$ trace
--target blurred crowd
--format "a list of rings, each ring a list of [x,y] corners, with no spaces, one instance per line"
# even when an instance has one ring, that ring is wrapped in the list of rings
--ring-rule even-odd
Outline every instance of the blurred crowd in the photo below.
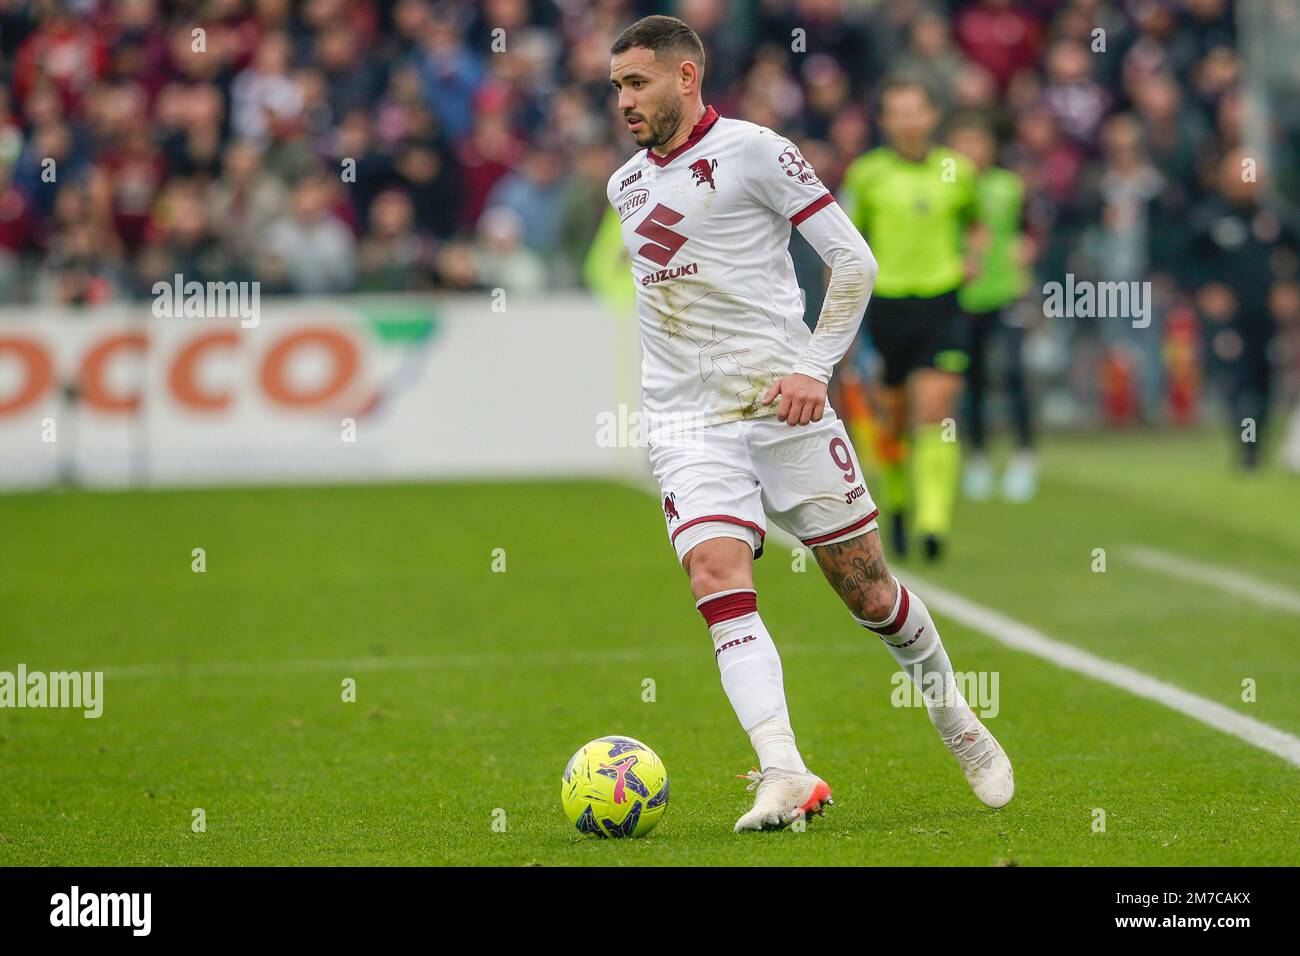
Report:
[[[0,0],[0,302],[90,304],[147,295],[158,279],[260,279],[264,294],[496,288],[527,291],[580,285],[587,250],[605,211],[606,178],[635,148],[618,123],[608,79],[609,45],[627,24],[647,13],[676,13],[697,29],[708,51],[704,98],[722,114],[752,120],[794,137],[832,190],[849,162],[879,142],[871,91],[884,75],[902,70],[923,77],[950,111],[978,110],[992,119],[1001,137],[1001,162],[1027,181],[1026,229],[1037,245],[1039,281],[1072,272],[1084,278],[1153,281],[1161,324],[1181,308],[1193,311],[1212,353],[1234,303],[1199,289],[1205,261],[1197,232],[1240,181],[1250,118],[1235,5],[1227,0],[416,0],[30,0]],[[1142,408],[1163,404],[1168,337],[1148,334],[1129,343]],[[1262,291],[1282,328],[1300,330],[1300,293],[1282,281]],[[1296,0],[1259,0],[1262,10],[1295,26]],[[1104,350],[1111,325],[1072,339]],[[1281,248],[1288,224],[1283,216],[1263,246]]]

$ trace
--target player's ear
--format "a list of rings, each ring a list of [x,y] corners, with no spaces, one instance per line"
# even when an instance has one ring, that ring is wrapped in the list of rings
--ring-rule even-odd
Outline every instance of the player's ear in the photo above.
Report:
[[[689,95],[700,89],[700,67],[689,59],[683,59],[678,67],[679,81],[683,94]]]

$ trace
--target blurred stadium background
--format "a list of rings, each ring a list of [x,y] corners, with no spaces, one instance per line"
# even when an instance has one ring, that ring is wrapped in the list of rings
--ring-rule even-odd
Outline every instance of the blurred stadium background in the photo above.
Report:
[[[1261,247],[1283,245],[1296,226],[1300,184],[1300,10],[1289,0],[984,0],[683,0],[679,3],[567,0],[411,0],[4,2],[0,14],[0,304],[19,305],[22,319],[148,301],[157,280],[257,280],[265,297],[504,290],[519,302],[611,281],[611,269],[588,258],[605,206],[604,181],[632,147],[615,122],[608,82],[608,46],[621,27],[648,12],[676,12],[696,26],[710,54],[706,97],[724,114],[754,120],[796,138],[833,190],[848,163],[878,142],[870,92],[884,74],[903,70],[926,78],[950,111],[979,110],[996,122],[1002,162],[1026,180],[1025,226],[1037,248],[1037,285],[1059,279],[1150,280],[1157,296],[1153,331],[1097,320],[1030,321],[1025,357],[1035,383],[1039,417],[1049,426],[1228,423],[1237,379],[1259,383],[1250,342],[1267,336],[1272,389],[1264,404],[1287,412],[1300,396],[1300,304],[1294,259],[1276,266],[1277,283],[1238,305],[1198,290],[1212,282],[1194,241],[1222,201],[1219,171],[1225,156],[1253,159],[1272,223],[1259,226]],[[811,317],[819,307],[820,262],[795,239]]]
[[[551,784],[577,743],[614,729],[644,737],[666,758],[681,808],[657,834],[671,862],[691,862],[737,795],[714,778],[745,760],[650,497],[630,485],[647,473],[637,427],[639,350],[624,267],[601,234],[607,176],[631,153],[607,81],[611,40],[641,14],[673,12],[695,26],[709,53],[705,102],[793,137],[833,190],[850,161],[880,143],[871,91],[889,72],[923,76],[951,115],[978,110],[999,131],[999,161],[1026,181],[1025,228],[1037,251],[1030,294],[1017,312],[1042,443],[1042,494],[1030,505],[964,503],[940,581],[1064,639],[1296,734],[1300,729],[1294,591],[1300,588],[1300,299],[1294,239],[1300,225],[1300,9],[1295,0],[482,0],[0,1],[0,489],[0,637],[0,667],[108,667],[108,719],[83,723],[10,712],[0,730],[0,859],[24,862],[600,862],[568,841]],[[724,846],[709,860],[812,862],[1295,862],[1293,767],[1186,717],[1010,651],[935,609],[951,645],[1005,674],[1005,745],[1024,762],[1023,823],[1007,827],[924,781],[951,771],[921,725],[889,710],[886,656],[860,642],[813,654],[846,619],[814,574],[792,575],[780,555],[760,567],[797,714],[821,699],[863,698],[842,655],[860,653],[875,690],[865,717],[908,725],[861,757],[895,782],[841,811],[872,843],[787,844],[776,858]],[[1040,290],[1065,278],[1151,282],[1156,304],[1150,328],[1112,319],[1044,318]],[[1291,594],[1261,605],[1195,580],[1118,560],[1132,544],[1230,566]],[[257,317],[158,317],[156,282],[258,283]],[[845,716],[826,712],[798,723],[828,772],[856,781],[863,765],[833,749]],[[543,809],[516,824],[529,843],[480,844],[478,815],[524,799]],[[1107,843],[1087,841],[1089,806],[1119,806],[1133,826]],[[337,702],[338,676],[362,672],[367,703],[359,726]],[[811,322],[820,307],[821,264],[794,236]],[[914,827],[918,807],[964,828],[964,845]],[[191,806],[219,806],[205,847],[188,842]],[[678,690],[638,711],[642,669]],[[1259,422],[1258,461],[1240,454],[1245,416]],[[496,547],[509,555],[509,591],[488,569]],[[1255,703],[1240,699],[1241,679],[1254,676],[1271,688]],[[1247,197],[1233,192],[1244,160],[1259,174]],[[1088,574],[1097,547],[1111,549],[1111,574]],[[518,746],[509,771],[494,758],[504,734]],[[854,358],[868,382],[874,365],[865,342]],[[194,547],[209,554],[206,574],[190,573]],[[1220,224],[1234,202],[1247,233]],[[1004,428],[1007,403],[994,390],[993,419]]]
[[[850,161],[878,143],[870,92],[885,74],[903,72],[925,78],[950,112],[978,110],[997,124],[1002,162],[1027,182],[1024,224],[1036,248],[1037,287],[1062,277],[1151,281],[1157,299],[1152,331],[1101,320],[1042,321],[1027,312],[1026,363],[1035,382],[1038,418],[1051,425],[1178,425],[1231,419],[1238,378],[1271,385],[1266,405],[1289,411],[1300,394],[1300,305],[1294,256],[1275,267],[1276,284],[1239,305],[1196,292],[1211,281],[1194,239],[1222,198],[1218,172],[1226,156],[1254,160],[1273,222],[1263,246],[1288,246],[1300,198],[1300,10],[1286,0],[985,0],[970,4],[909,0],[685,0],[676,4],[570,0],[488,0],[484,3],[248,0],[27,3],[5,0],[0,9],[0,301],[18,321],[148,302],[159,280],[257,281],[265,297],[391,293],[459,294],[502,288],[520,304],[617,281],[618,270],[590,260],[608,174],[630,151],[607,86],[608,46],[621,27],[646,12],[676,12],[694,24],[710,52],[706,96],[722,113],[774,127],[797,140],[833,190]],[[820,263],[795,237],[812,321],[819,307]],[[1270,376],[1246,368],[1256,351],[1242,341],[1267,337]]]

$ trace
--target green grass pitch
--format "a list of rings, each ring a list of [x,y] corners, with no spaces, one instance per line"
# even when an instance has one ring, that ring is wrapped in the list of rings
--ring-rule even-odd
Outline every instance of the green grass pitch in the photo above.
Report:
[[[874,637],[855,627],[814,566],[793,572],[790,553],[774,545],[757,567],[760,608],[782,652],[792,719],[809,765],[833,785],[837,804],[803,831],[734,835],[730,826],[749,804],[741,780],[753,756],[721,690],[707,635],[668,546],[654,497],[615,483],[558,482],[17,495],[0,500],[0,670],[105,669],[105,714],[95,721],[69,710],[0,710],[0,864],[350,864],[759,865],[763,864],[1178,865],[1300,864],[1299,767],[1178,713],[1007,647],[935,613],[956,668],[999,672],[1002,711],[989,723],[1016,763],[1017,798],[1002,812],[978,804],[921,710],[890,706],[892,659]],[[1042,495],[1030,505],[963,505],[947,563],[921,572],[936,583],[1110,660],[1126,664],[1293,734],[1300,733],[1300,617],[1127,563],[1125,545],[1153,546],[1300,590],[1300,482],[1275,473],[1245,478],[1230,472],[1225,445],[1217,435],[1055,439],[1045,447]],[[668,766],[673,795],[662,825],[644,841],[579,839],[559,810],[559,772],[579,744],[610,732],[633,735],[654,747]],[[1091,572],[1093,548],[1107,549],[1107,572]],[[191,550],[206,550],[206,574],[191,572]],[[1242,679],[1257,681],[1257,701],[1241,701]],[[341,700],[343,679],[356,679],[357,702]],[[506,572],[492,572],[494,548],[505,549]],[[191,830],[194,809],[204,809],[206,833]],[[1106,832],[1093,832],[1094,810],[1106,811]],[[642,701],[645,679],[654,680],[654,702]]]

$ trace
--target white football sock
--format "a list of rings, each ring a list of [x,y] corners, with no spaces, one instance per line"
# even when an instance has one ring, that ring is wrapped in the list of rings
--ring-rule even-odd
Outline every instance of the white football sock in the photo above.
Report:
[[[932,721],[942,735],[949,736],[965,728],[972,716],[968,704],[956,686],[952,667],[930,613],[922,601],[895,580],[897,594],[891,614],[884,621],[869,621],[853,617],[863,626],[878,634],[909,678],[920,687]]]
[[[785,699],[781,663],[776,647],[756,610],[756,592],[748,589],[736,589],[709,595],[697,601],[697,607],[704,616],[712,636],[724,690],[742,726],[749,734],[762,770],[773,767],[806,773],[806,767],[796,746]]]
[[[798,750],[788,716],[779,716],[762,722],[747,730],[759,761],[760,769],[765,770],[771,767],[800,772],[807,772],[806,766]]]

